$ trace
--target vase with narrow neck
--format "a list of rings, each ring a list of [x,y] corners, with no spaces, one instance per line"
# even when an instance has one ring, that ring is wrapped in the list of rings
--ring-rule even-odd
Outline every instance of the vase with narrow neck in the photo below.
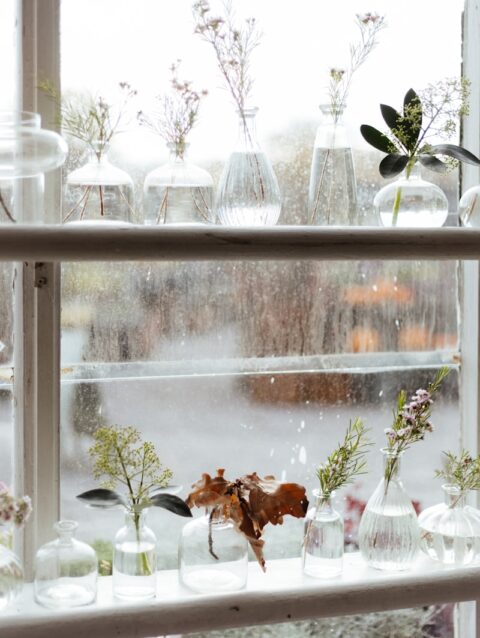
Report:
[[[362,516],[359,529],[359,544],[361,555],[369,565],[382,570],[404,570],[410,568],[415,559],[419,548],[420,535],[417,517],[410,498],[405,491],[399,476],[401,455],[389,449],[382,449],[384,460],[384,473],[377,487],[368,501]]]
[[[20,560],[13,551],[13,531],[11,526],[4,525],[0,524],[0,612],[14,602],[22,592],[23,586],[23,570]]]
[[[112,165],[108,158],[108,144],[98,140],[98,142],[93,143],[87,163],[79,169],[75,170],[68,175],[66,185],[63,212],[63,222],[70,222],[108,223],[118,225],[133,222],[135,214],[133,182],[128,173]]]
[[[156,595],[156,538],[154,533],[146,524],[147,509],[144,509],[140,512],[125,511],[125,524],[117,533],[114,540],[113,567],[113,593],[118,598],[129,600],[151,598]]]
[[[202,516],[191,521],[185,525],[182,531],[179,547],[179,576],[181,584],[193,591],[200,593],[217,593],[235,591],[245,587],[247,580],[248,552],[246,539],[236,528],[232,520],[227,517],[221,508],[211,508]]]
[[[411,227],[415,228],[434,227],[441,227],[446,221],[448,214],[448,201],[442,190],[434,184],[422,178],[420,165],[416,163],[412,165],[408,165],[399,178],[383,187],[376,195],[374,199],[374,208],[380,225],[388,227]]]
[[[271,163],[258,144],[256,131],[255,120],[258,109],[252,108],[239,111],[239,129],[237,143],[233,152],[225,164],[218,188],[216,202],[216,213],[221,224],[232,226],[263,226],[276,224],[279,218],[281,210],[281,196],[277,180]]]
[[[97,567],[98,563],[96,553],[92,547],[74,538],[78,524],[74,521],[64,520],[54,524],[54,529],[58,536],[57,539],[42,546],[36,553],[34,569],[35,573],[34,588],[36,602],[46,607],[60,609],[88,605],[95,601],[97,589]]]
[[[150,172],[147,176],[144,183],[144,216],[146,225],[175,224],[189,225],[196,224],[206,224],[214,222],[213,207],[213,179],[209,173],[189,162],[187,158],[188,144],[169,144],[170,156],[168,163]]]
[[[466,504],[467,492],[459,489],[456,485],[447,484],[442,486],[445,502],[423,510],[419,517],[421,548],[429,557],[445,564],[466,565],[480,560],[480,510]]]
[[[342,517],[334,508],[332,503],[335,493],[325,495],[318,490],[314,490],[315,506],[307,512],[305,527],[305,534],[302,552],[302,560],[303,570],[306,575],[316,578],[329,578],[339,575],[342,571],[344,547],[344,526]]]
[[[311,168],[308,202],[308,223],[314,225],[339,225],[343,226],[358,225],[356,182],[352,152],[343,120],[344,107],[340,107],[335,110],[329,105],[321,105],[322,121],[317,130],[314,147]]]

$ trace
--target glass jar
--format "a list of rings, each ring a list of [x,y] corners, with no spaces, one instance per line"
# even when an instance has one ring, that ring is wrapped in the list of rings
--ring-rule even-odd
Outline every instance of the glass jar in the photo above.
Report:
[[[15,554],[12,549],[13,541],[13,527],[0,524],[0,611],[14,602],[21,593],[23,588],[23,571],[20,560]]]
[[[168,224],[202,224],[214,222],[213,211],[213,179],[208,172],[188,162],[186,156],[187,145],[179,145],[169,144],[170,158],[168,163],[150,172],[147,176],[144,183],[144,209],[145,223],[149,225]]]
[[[383,187],[376,195],[374,199],[374,208],[380,224],[389,227],[441,227],[446,221],[448,214],[448,201],[442,190],[434,184],[422,179],[420,166],[416,163],[413,167],[405,169],[399,178]]]
[[[250,108],[239,112],[239,132],[236,146],[224,167],[217,192],[216,205],[216,210],[220,224],[232,226],[258,226],[273,225],[277,223],[281,210],[281,195],[277,180],[270,161],[260,147],[257,141],[255,118],[258,112],[258,108]]]
[[[44,221],[44,173],[60,167],[65,161],[67,154],[67,144],[56,132],[41,129],[41,119],[39,114],[30,112],[0,111],[0,223],[40,223]]]
[[[362,516],[359,529],[359,546],[362,557],[370,565],[378,569],[387,570],[401,570],[408,569],[415,560],[419,547],[420,535],[417,517],[411,501],[404,489],[399,477],[400,461],[401,455],[391,450],[384,448],[382,452],[384,456],[384,473],[377,487],[368,501]]]
[[[133,222],[135,217],[133,180],[126,172],[112,165],[108,158],[108,144],[102,141],[98,141],[93,144],[93,149],[86,164],[70,173],[67,178],[64,203],[63,222],[75,222],[112,223],[116,225]]]
[[[97,588],[97,558],[95,550],[85,543],[78,541],[74,537],[78,525],[75,521],[67,520],[61,520],[54,525],[54,529],[59,538],[42,546],[36,553],[34,567],[35,575],[34,588],[36,601],[43,606],[51,608],[67,608],[87,605],[95,601]]]
[[[330,105],[321,105],[322,121],[317,130],[313,153],[309,186],[308,207],[308,223],[314,225],[358,225],[356,182],[352,152],[343,120],[344,106],[334,111]]]
[[[189,589],[201,593],[215,593],[239,590],[245,587],[247,581],[248,551],[247,540],[236,528],[233,522],[225,516],[221,508],[212,508],[203,516],[192,520],[183,527],[179,548],[179,574],[180,582]]]
[[[315,506],[306,513],[305,536],[302,551],[302,563],[304,573],[315,578],[327,578],[339,575],[342,571],[344,547],[344,525],[342,516],[334,509],[332,503],[335,493],[333,492],[329,495],[324,495],[318,490],[313,490],[316,501]]]
[[[145,508],[140,512],[125,511],[125,524],[117,533],[114,540],[113,565],[113,593],[118,598],[130,600],[142,599],[155,597],[156,593],[156,537],[154,533],[146,524],[147,510]]]
[[[480,557],[480,511],[466,504],[466,493],[454,485],[447,484],[442,486],[445,496],[445,502],[426,509],[419,516],[421,548],[429,557],[445,564],[465,565],[477,561]]]
[[[466,227],[480,227],[480,184],[467,190],[462,196],[459,202],[459,215],[461,224]]]

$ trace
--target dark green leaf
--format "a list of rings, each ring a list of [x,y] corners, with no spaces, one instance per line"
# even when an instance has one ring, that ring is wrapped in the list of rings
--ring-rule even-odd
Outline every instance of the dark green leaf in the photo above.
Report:
[[[103,488],[92,489],[76,496],[77,498],[85,502],[92,507],[106,508],[115,506],[120,504],[125,505],[123,498],[118,494],[112,490]]]
[[[402,172],[406,166],[410,158],[406,155],[394,154],[388,154],[382,161],[379,166],[379,170],[381,175],[386,178],[395,176]]]
[[[401,121],[402,117],[393,107],[383,104],[381,104],[380,107],[383,118],[389,128],[394,132],[398,127]]]
[[[164,508],[180,516],[188,517],[192,516],[191,512],[189,508],[183,500],[176,496],[169,494],[154,494],[150,499],[150,503],[155,506]]]
[[[441,145],[430,146],[429,150],[431,154],[435,155],[439,154],[449,156],[456,159],[467,163],[476,165],[480,165],[480,159],[473,154],[469,151],[459,146],[451,144],[439,144]]]
[[[363,125],[360,126],[360,131],[363,137],[366,141],[368,143],[376,149],[386,153],[390,153],[395,150],[394,146],[387,136],[385,135],[377,129],[369,125]]]
[[[183,485],[167,485],[169,486],[157,488],[152,492],[149,494],[152,496],[158,494],[168,493],[171,494],[178,494],[183,489]]]
[[[448,166],[443,162],[437,158],[431,155],[425,154],[420,154],[419,159],[420,163],[427,168],[436,172],[443,173],[448,170]]]
[[[421,131],[423,119],[423,111],[421,101],[418,95],[413,89],[409,89],[405,95],[404,100],[404,118],[406,118],[410,115],[405,132],[408,138],[408,146],[412,151],[418,140]]]

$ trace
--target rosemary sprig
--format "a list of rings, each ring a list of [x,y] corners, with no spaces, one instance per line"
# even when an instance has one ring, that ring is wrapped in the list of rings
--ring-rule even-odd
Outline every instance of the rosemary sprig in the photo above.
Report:
[[[467,450],[462,450],[458,456],[451,452],[443,452],[445,458],[444,469],[435,471],[435,476],[446,480],[449,484],[454,485],[462,492],[470,490],[480,490],[480,456],[473,458]]]

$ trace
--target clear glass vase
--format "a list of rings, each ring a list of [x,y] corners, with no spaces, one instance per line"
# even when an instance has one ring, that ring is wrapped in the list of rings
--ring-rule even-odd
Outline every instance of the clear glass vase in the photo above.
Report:
[[[13,551],[13,535],[12,526],[0,525],[0,611],[14,602],[21,593],[23,588],[23,571],[20,560]]]
[[[232,226],[258,226],[273,225],[277,223],[281,210],[281,195],[276,176],[269,160],[258,144],[256,134],[255,119],[258,108],[249,108],[239,113],[239,131],[237,144],[224,167],[217,192],[216,205],[217,216],[221,224]]]
[[[113,593],[118,598],[132,600],[150,598],[156,596],[156,538],[154,533],[146,524],[147,509],[143,509],[140,513],[125,511],[125,524],[117,533],[114,540],[113,567]]]
[[[368,501],[362,516],[359,529],[359,547],[363,558],[369,565],[381,570],[401,570],[408,569],[415,560],[419,548],[420,536],[419,527],[416,514],[411,501],[404,489],[399,477],[400,461],[400,455],[388,449],[381,449],[384,456],[384,474],[373,494]]]
[[[188,162],[186,155],[187,145],[177,145],[169,144],[170,158],[168,163],[150,172],[147,176],[144,183],[144,223],[150,225],[167,224],[202,224],[214,222],[213,210],[213,179],[208,172]]]
[[[459,202],[459,215],[461,224],[466,227],[480,227],[480,185],[478,185],[470,188],[463,194]]]
[[[426,509],[419,515],[420,536],[421,540],[420,547],[429,557],[445,564],[465,565],[478,561],[480,557],[480,511],[465,504],[467,493],[460,490],[457,486],[447,484],[442,486],[445,496],[445,502]]]
[[[133,180],[126,172],[112,165],[108,158],[108,144],[98,141],[93,144],[94,149],[91,153],[88,162],[80,168],[75,170],[68,175],[65,192],[63,216],[63,222],[81,222],[122,224],[133,222],[135,217]]]
[[[376,195],[374,199],[374,209],[379,221],[380,225],[390,227],[441,227],[446,221],[448,214],[448,201],[442,190],[434,184],[422,179],[420,166],[416,164],[411,168],[407,168],[399,178],[383,187]]]
[[[314,225],[358,225],[356,182],[352,152],[343,120],[343,107],[333,111],[331,105],[321,105],[322,121],[317,130],[313,153],[309,186],[308,207],[308,223]]]
[[[87,605],[95,601],[97,589],[97,558],[96,553],[92,547],[74,538],[78,524],[74,521],[64,520],[54,524],[54,530],[59,535],[57,539],[42,546],[37,552],[35,558],[35,579],[34,583],[35,599],[39,604],[49,608],[67,608]]]
[[[339,575],[342,571],[344,548],[344,525],[342,516],[334,509],[332,503],[335,493],[324,495],[318,490],[313,491],[316,501],[315,506],[307,512],[305,527],[305,534],[302,552],[302,562],[304,574],[317,578],[329,578]]]
[[[221,508],[212,508],[203,516],[195,519],[185,525],[182,531],[179,548],[179,574],[180,582],[189,589],[201,593],[225,592],[239,590],[245,587],[247,580],[248,554],[247,540],[235,527],[232,521],[225,517]]]

